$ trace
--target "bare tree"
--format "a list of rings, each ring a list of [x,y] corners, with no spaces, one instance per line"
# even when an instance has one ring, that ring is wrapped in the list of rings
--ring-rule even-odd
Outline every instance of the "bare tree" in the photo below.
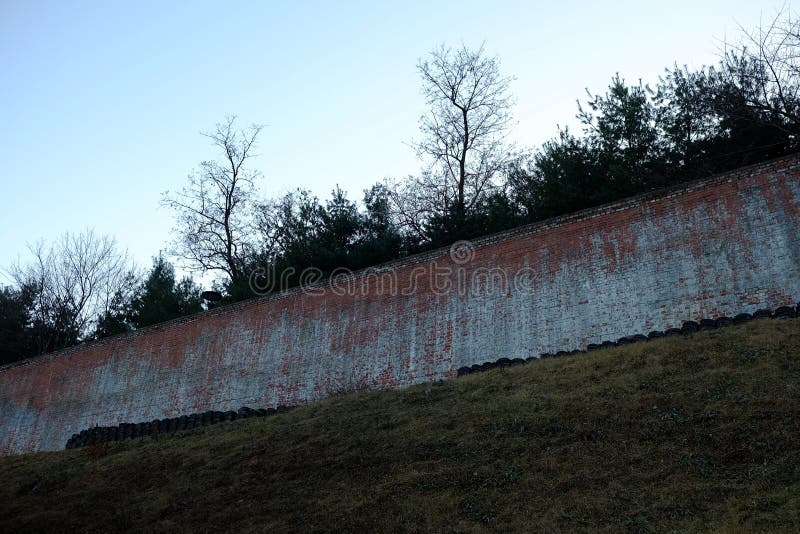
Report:
[[[451,189],[443,185],[442,180],[435,178],[430,170],[423,170],[419,176],[409,176],[402,180],[387,180],[385,186],[388,192],[392,214],[398,227],[416,237],[424,239],[429,238],[427,224],[432,218],[442,214],[446,214],[453,204],[452,200]]]
[[[430,54],[430,58],[419,62],[417,67],[422,80],[422,91],[430,110],[420,118],[422,140],[414,144],[418,154],[430,166],[418,177],[406,182],[403,187],[394,189],[401,221],[419,226],[421,219],[448,211],[461,218],[488,192],[494,187],[497,175],[507,162],[508,154],[504,147],[503,140],[511,121],[512,99],[508,92],[512,78],[501,76],[497,57],[485,57],[484,49],[470,50],[464,46],[454,50],[443,46]]]
[[[726,74],[731,77],[730,82],[740,88],[748,106],[760,112],[779,117],[786,125],[795,131],[800,125],[800,20],[794,18],[788,9],[784,8],[776,13],[775,17],[754,29],[740,28],[742,38],[737,44],[726,44],[723,59]]]
[[[164,193],[162,203],[175,211],[177,226],[173,252],[199,270],[222,272],[231,280],[239,279],[244,273],[246,263],[255,246],[253,239],[253,209],[255,190],[255,181],[259,176],[258,172],[247,167],[248,163],[254,156],[257,138],[263,126],[255,125],[242,129],[235,128],[236,117],[232,116],[217,125],[213,132],[204,134],[222,154],[219,160],[202,161],[199,171],[189,175],[189,184],[176,194]]]
[[[290,193],[279,199],[266,199],[258,201],[254,207],[254,225],[259,245],[259,252],[264,259],[273,259],[283,251],[282,247],[288,237],[288,229],[286,225],[286,215],[294,210],[294,193]]]
[[[90,334],[97,318],[107,310],[114,295],[123,289],[132,269],[132,265],[125,252],[118,251],[114,238],[106,236],[99,236],[90,230],[78,234],[65,234],[49,246],[41,241],[29,247],[33,260],[26,265],[16,264],[11,269],[12,276],[28,302],[37,353],[44,353],[77,342]]]

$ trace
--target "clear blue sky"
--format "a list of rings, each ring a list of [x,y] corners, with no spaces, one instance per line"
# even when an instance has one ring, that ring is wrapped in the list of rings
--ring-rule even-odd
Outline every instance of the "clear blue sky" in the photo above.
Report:
[[[214,155],[207,139],[199,135],[229,114],[237,114],[242,121],[266,124],[255,166],[264,173],[263,192],[273,197],[301,185],[324,197],[337,183],[360,200],[362,189],[385,177],[403,177],[421,168],[407,143],[417,135],[418,118],[424,110],[415,64],[440,43],[475,46],[485,41],[487,52],[500,56],[503,72],[517,78],[512,87],[517,102],[512,140],[523,146],[536,146],[557,133],[557,124],[574,124],[576,99],[585,97],[584,89],[602,92],[616,71],[630,80],[656,81],[663,68],[675,62],[693,67],[715,62],[723,38],[734,36],[739,24],[751,27],[783,5],[783,1],[737,1],[489,2],[344,2],[56,1],[0,0],[0,175],[3,202],[0,217],[0,269],[25,255],[26,243],[88,228],[115,236],[142,267],[169,242],[172,217],[159,203],[162,191],[179,189],[197,163]]]

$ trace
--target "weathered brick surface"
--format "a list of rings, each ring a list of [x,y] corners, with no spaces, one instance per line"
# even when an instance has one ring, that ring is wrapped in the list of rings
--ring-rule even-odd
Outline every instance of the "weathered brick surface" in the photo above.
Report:
[[[658,192],[478,240],[463,258],[444,249],[410,257],[311,291],[293,291],[214,310],[133,333],[70,349],[0,369],[0,453],[61,449],[72,434],[95,425],[106,426],[204,411],[302,404],[335,392],[361,386],[391,388],[455,375],[456,368],[501,357],[522,358],[578,348],[627,335],[680,326],[682,322],[795,304],[800,297],[800,160],[793,156],[666,191]],[[345,281],[360,290],[347,292]]]

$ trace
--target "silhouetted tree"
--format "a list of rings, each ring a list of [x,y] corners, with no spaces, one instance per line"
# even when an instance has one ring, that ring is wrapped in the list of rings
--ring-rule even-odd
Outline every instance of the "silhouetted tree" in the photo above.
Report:
[[[137,329],[201,311],[201,291],[191,278],[176,279],[173,265],[160,255],[153,259],[153,266],[142,281],[131,274],[126,280],[126,284],[113,297],[108,309],[98,320],[95,337],[101,338]]]
[[[660,79],[654,97],[664,152],[664,163],[670,182],[693,176],[700,176],[714,172],[713,164],[707,156],[714,139],[720,132],[720,117],[714,108],[715,80],[716,70],[703,68],[694,72],[685,67],[681,68],[675,66],[671,69],[667,69]]]
[[[511,197],[527,221],[534,221],[585,208],[612,200],[616,197],[617,190],[609,181],[609,175],[600,158],[600,151],[584,138],[575,137],[567,130],[561,130],[558,138],[548,141],[532,157],[519,160],[509,168],[508,179]]]
[[[234,117],[228,117],[225,122],[217,124],[214,132],[204,134],[220,152],[220,160],[202,161],[199,171],[189,176],[189,184],[177,194],[165,193],[162,203],[175,211],[177,224],[174,252],[193,266],[205,271],[222,272],[228,280],[246,277],[245,268],[249,255],[255,252],[253,210],[256,180],[259,174],[247,166],[254,155],[254,151],[261,126],[255,125],[237,131]]]
[[[508,150],[502,142],[511,120],[512,101],[508,92],[511,78],[500,75],[499,60],[494,57],[486,57],[482,47],[471,51],[464,46],[454,50],[443,46],[431,53],[429,59],[419,62],[418,69],[422,79],[422,90],[430,110],[419,120],[423,139],[415,144],[418,154],[429,166],[420,176],[410,179],[394,189],[393,199],[397,213],[406,230],[415,233],[423,239],[431,238],[426,233],[426,222],[434,218],[453,217],[457,227],[497,186],[497,179],[508,159]]]
[[[159,323],[201,311],[201,291],[191,278],[187,277],[177,280],[172,264],[159,255],[154,259],[152,268],[146,278],[137,289],[130,305],[130,312],[131,322],[134,327],[138,328]]]
[[[11,268],[12,275],[26,302],[35,353],[39,354],[59,349],[93,335],[97,318],[105,313],[115,295],[125,283],[131,267],[126,253],[118,251],[115,240],[106,236],[97,236],[92,230],[78,234],[65,234],[49,246],[39,243],[31,247],[32,261],[24,265],[17,264]]]
[[[0,291],[0,364],[10,363],[34,355],[33,342],[30,327],[30,318],[28,312],[29,305],[25,302],[25,298],[21,291],[10,287],[2,287]]]
[[[403,238],[392,218],[390,203],[390,193],[384,184],[376,184],[364,192],[363,202],[365,209],[361,224],[361,238],[356,251],[357,257],[353,262],[360,267],[378,264],[398,257],[403,246]]]
[[[94,338],[102,338],[131,331],[135,328],[133,320],[132,300],[141,282],[139,278],[131,271],[125,278],[121,286],[114,294],[110,300],[105,311],[98,317],[95,329]]]
[[[719,116],[719,130],[709,151],[709,157],[713,160],[718,171],[725,170],[772,158],[797,149],[796,139],[800,129],[797,124],[790,122],[781,114],[752,104],[756,94],[760,91],[757,81],[762,75],[757,72],[764,67],[744,56],[733,62],[729,52],[728,59],[721,66],[715,77],[712,98],[713,111]]]
[[[727,76],[728,83],[739,86],[745,104],[767,118],[774,124],[783,124],[788,132],[795,133],[800,125],[800,20],[794,17],[790,9],[784,7],[768,22],[752,29],[740,27],[740,41],[727,45],[723,60],[723,71]]]
[[[287,194],[279,200],[262,203],[259,219],[262,233],[268,234],[270,246],[254,256],[247,269],[256,277],[250,279],[248,285],[238,284],[224,287],[230,301],[283,289],[299,285],[304,274],[318,278],[330,275],[338,268],[354,270],[394,259],[399,255],[403,239],[392,219],[389,207],[389,191],[379,183],[365,192],[363,209],[348,199],[344,191],[337,187],[324,205],[308,191],[298,190]],[[310,282],[309,277],[301,282]]]
[[[613,196],[628,195],[651,186],[661,153],[656,110],[648,95],[648,89],[641,84],[629,87],[617,74],[613,79],[605,95],[591,95],[585,109],[579,104],[578,117],[583,125],[587,143],[595,153],[598,162],[606,175],[604,179],[605,187],[613,189]]]

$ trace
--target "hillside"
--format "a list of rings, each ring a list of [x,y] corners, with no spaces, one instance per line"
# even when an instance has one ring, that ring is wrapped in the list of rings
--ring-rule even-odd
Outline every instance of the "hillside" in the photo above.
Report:
[[[66,451],[0,458],[0,531],[223,531],[497,531],[610,529],[615,530],[798,530],[800,521],[800,319],[753,323],[684,337],[665,338],[581,355],[543,360],[396,391],[351,393],[272,417],[231,422],[180,433]]]

